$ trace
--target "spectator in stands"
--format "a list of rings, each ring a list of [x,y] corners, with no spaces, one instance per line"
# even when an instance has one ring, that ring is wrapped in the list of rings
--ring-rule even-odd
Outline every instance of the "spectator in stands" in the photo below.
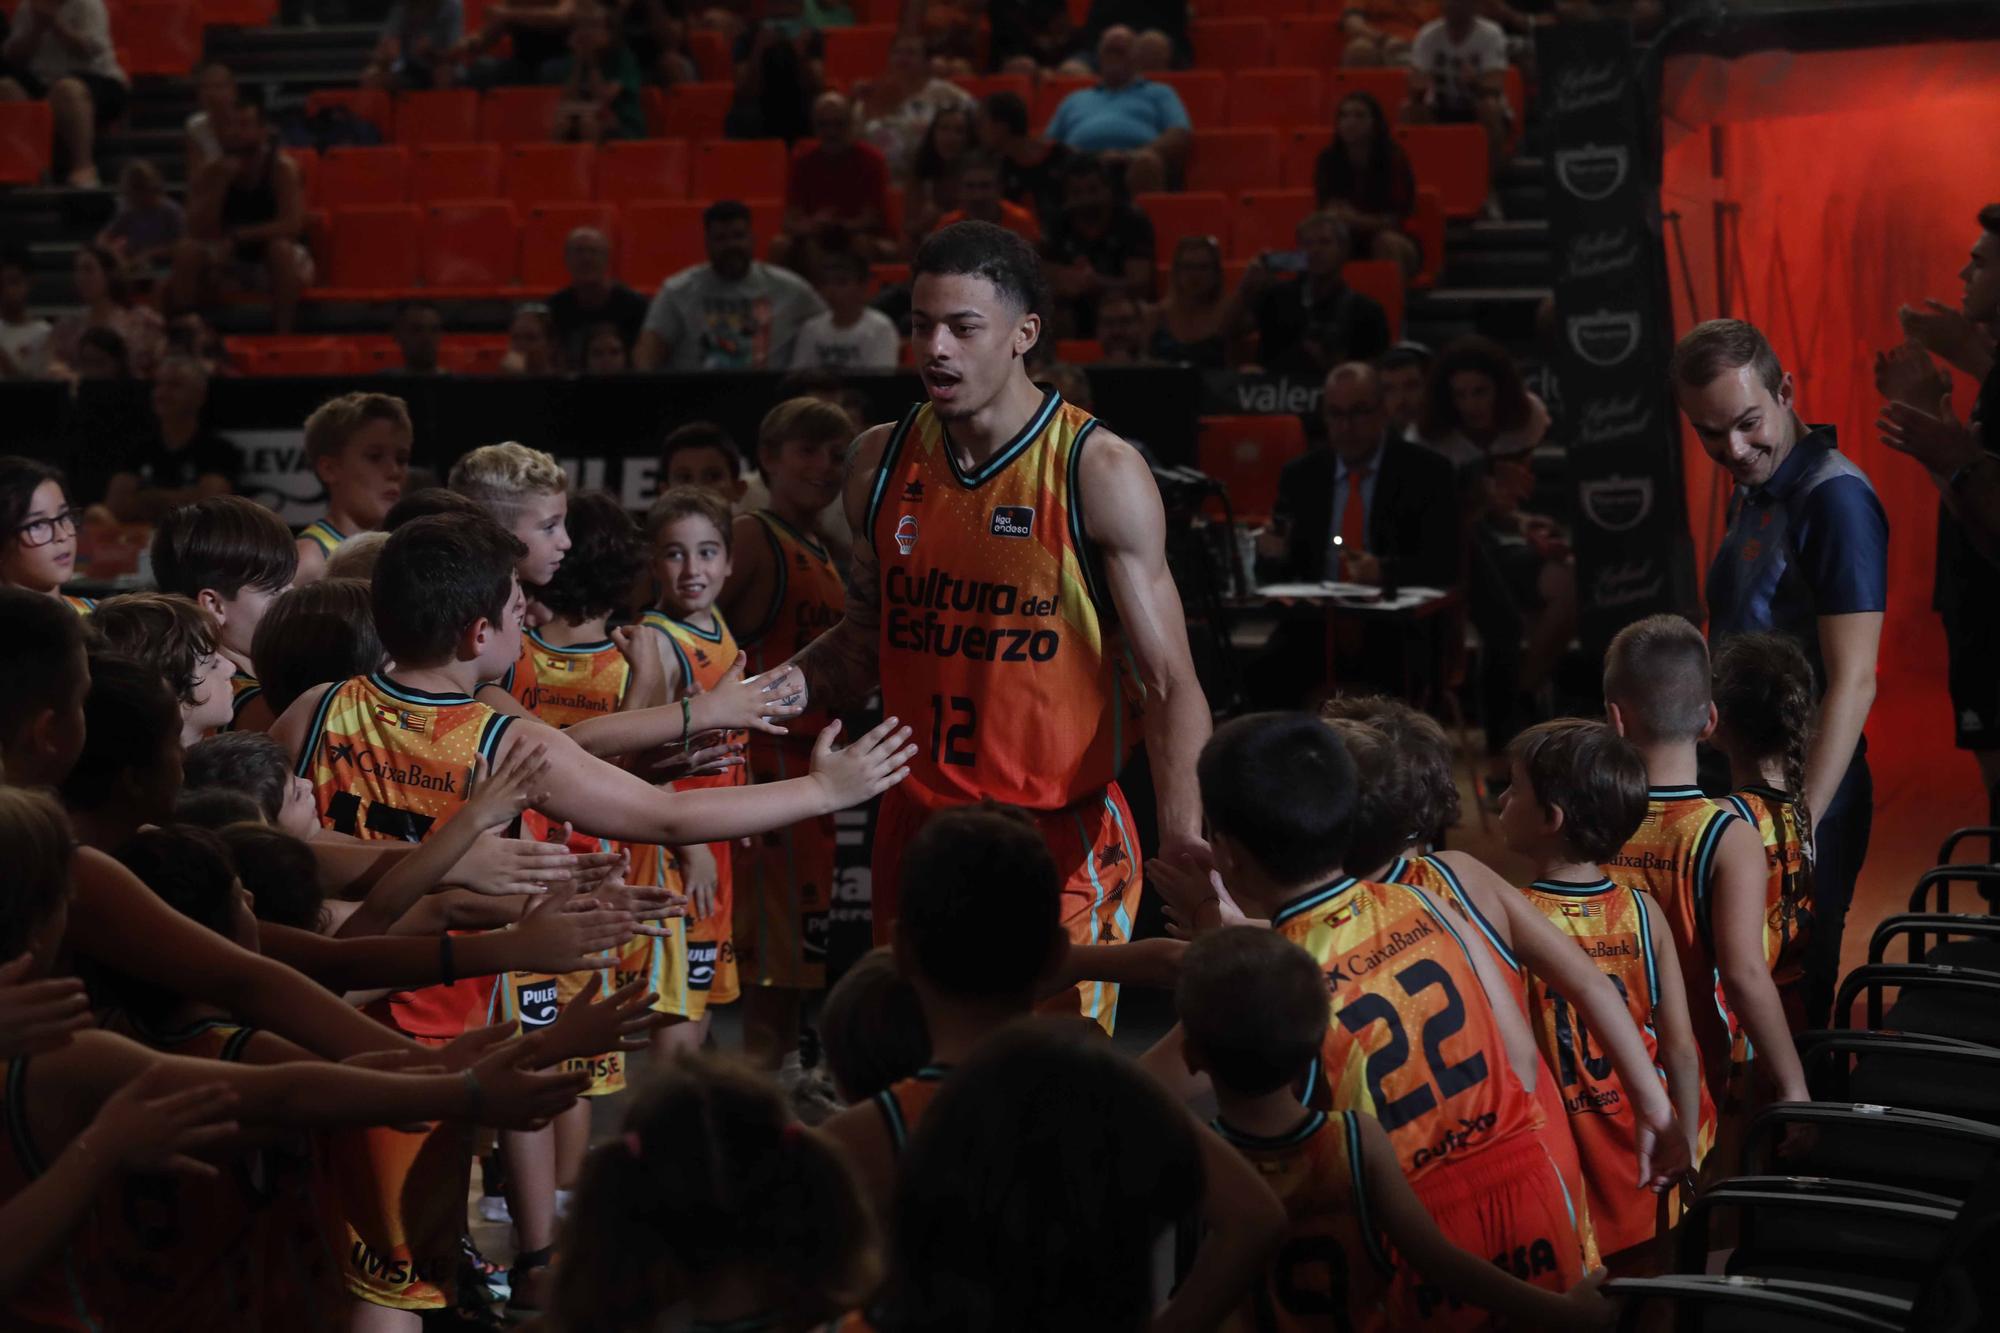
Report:
[[[555,337],[553,323],[548,306],[537,301],[517,306],[509,322],[508,349],[498,365],[502,374],[526,376],[547,376],[560,373],[564,366]]]
[[[217,330],[198,312],[190,311],[177,316],[166,323],[166,345],[168,353],[189,356],[197,360],[211,378],[233,374],[233,368],[229,362],[225,341]]]
[[[1165,298],[1150,309],[1146,346],[1151,360],[1172,364],[1185,364],[1207,369],[1221,369],[1235,363],[1231,348],[1248,323],[1240,292],[1226,290],[1221,243],[1213,236],[1183,236],[1176,244]]]
[[[373,53],[361,80],[363,87],[394,91],[448,88],[456,79],[456,69],[452,57],[465,40],[462,0],[398,0],[390,8]]]
[[[1052,226],[1063,205],[1063,173],[1071,156],[1067,146],[1029,135],[1029,112],[1025,101],[1015,92],[993,92],[982,103],[977,129],[982,146],[1000,160],[1002,194],[1011,202],[1032,210],[1045,231]]]
[[[608,237],[593,227],[580,227],[573,230],[565,241],[564,258],[571,284],[551,295],[545,305],[553,321],[557,350],[564,363],[574,366],[584,364],[587,341],[601,325],[609,324],[623,340],[628,353],[636,343],[647,312],[647,298],[614,278],[611,269],[612,252]]]
[[[926,130],[913,163],[905,198],[905,227],[913,252],[917,243],[939,225],[938,218],[958,208],[954,166],[974,145],[974,110],[970,107],[954,106],[941,109]]]
[[[83,310],[64,315],[56,322],[52,338],[53,367],[60,376],[76,369],[79,341],[86,330],[102,328],[117,333],[128,358],[130,374],[149,378],[162,350],[164,339],[163,324],[156,310],[134,302],[121,264],[113,253],[95,244],[80,247],[71,263],[76,297]]]
[[[191,182],[203,168],[223,156],[221,137],[224,125],[231,115],[237,100],[237,84],[232,71],[221,62],[208,62],[201,67],[196,76],[196,110],[188,115],[183,127],[184,179]]]
[[[606,322],[594,325],[587,331],[582,364],[585,373],[592,375],[621,374],[631,370],[630,350],[618,325]]]
[[[0,254],[0,381],[22,381],[42,378],[48,373],[51,357],[53,327],[47,320],[31,316],[28,307],[32,263],[25,246],[10,244]]]
[[[857,112],[863,138],[881,151],[898,181],[909,179],[919,147],[936,113],[948,108],[972,109],[974,99],[954,83],[933,77],[920,35],[907,32],[899,35],[892,47],[888,66],[880,78],[857,85]]]
[[[1037,246],[1042,242],[1042,231],[1035,213],[1004,198],[1002,194],[1000,165],[997,159],[982,150],[976,149],[960,155],[953,164],[957,207],[936,220],[939,228],[968,220],[984,221],[1005,227]]]
[[[1092,0],[1083,23],[1077,31],[1072,49],[1082,55],[1101,48],[1102,37],[1112,28],[1121,26],[1141,34],[1157,31],[1168,39],[1175,64],[1186,64],[1193,54],[1189,38],[1190,5],[1181,0]],[[1225,16],[1230,11],[1225,7],[1216,7],[1213,16]]]
[[[173,250],[185,231],[185,217],[180,205],[167,196],[158,170],[143,157],[129,160],[120,173],[119,210],[97,236],[97,244],[119,256],[126,270],[134,276],[150,276],[155,269],[170,262]]]
[[[1017,3],[990,6],[990,53],[993,66],[1002,73],[1027,75],[1032,78],[1059,65],[1075,44],[1066,0],[1021,0]]]
[[[1244,299],[1253,313],[1259,336],[1257,363],[1272,373],[1320,376],[1342,362],[1371,360],[1388,348],[1391,334],[1385,310],[1372,299],[1350,289],[1341,273],[1350,251],[1345,224],[1331,213],[1314,213],[1301,221],[1294,232],[1299,249],[1291,254],[1261,254],[1251,264],[1244,278]],[[1294,267],[1298,276],[1281,282],[1275,277],[1281,267]]]
[[[1524,499],[1533,486],[1525,464],[1548,430],[1551,418],[1544,403],[1528,390],[1513,359],[1502,345],[1481,336],[1464,336],[1446,346],[1428,376],[1419,430],[1423,442],[1458,466],[1493,476],[1505,492],[1520,492],[1516,499]]]
[[[809,267],[815,254],[857,246],[873,257],[887,258],[895,252],[897,242],[889,227],[889,169],[879,149],[856,138],[853,105],[839,92],[825,92],[813,104],[813,125],[817,143],[795,155],[790,165],[782,232],[771,252],[775,263],[792,259],[797,267]]]
[[[1441,0],[1441,16],[1424,25],[1411,48],[1410,97],[1402,115],[1406,122],[1419,124],[1478,123],[1485,129],[1495,178],[1503,165],[1511,113],[1504,96],[1504,74],[1507,64],[1507,39],[1499,24],[1478,15],[1479,0]],[[1489,202],[1489,214],[1498,215]]]
[[[1387,67],[1408,65],[1411,42],[1423,24],[1436,15],[1436,0],[1349,0],[1341,14],[1343,42],[1342,64],[1346,66]]]
[[[57,171],[69,186],[95,189],[100,182],[94,159],[96,133],[122,116],[129,94],[127,78],[116,59],[104,0],[27,0],[14,10],[12,28],[0,50],[0,100],[48,100],[52,111]]]
[[[1133,50],[1134,70],[1143,77],[1171,70],[1173,58],[1172,40],[1160,29],[1147,29],[1138,33],[1134,41]]]
[[[1145,338],[1145,315],[1139,302],[1125,292],[1108,293],[1100,302],[1097,314],[1096,339],[1102,351],[1101,361],[1110,364],[1136,364],[1148,359]]]
[[[806,136],[810,129],[812,104],[824,87],[821,39],[818,30],[797,17],[770,15],[751,24],[733,43],[736,95],[724,128],[731,138],[780,138],[790,143]]]
[[[1151,219],[1119,198],[1107,167],[1093,156],[1077,156],[1066,168],[1064,206],[1044,245],[1044,258],[1051,290],[1058,303],[1057,331],[1067,336],[1094,337],[1097,301],[1113,290],[1136,296],[1151,295],[1156,242]]]
[[[203,416],[209,381],[199,362],[184,356],[171,356],[161,362],[152,387],[153,429],[115,461],[104,494],[104,504],[120,522],[153,522],[173,507],[232,491],[243,460],[237,446],[204,427]]]
[[[108,327],[93,327],[84,330],[78,340],[71,369],[65,371],[75,381],[129,380],[134,378],[128,345],[116,330]]]
[[[631,0],[622,10],[622,37],[652,81],[663,87],[673,87],[701,80],[701,76],[693,59],[688,39],[689,21],[679,0]]]
[[[1428,347],[1418,342],[1405,340],[1396,343],[1375,362],[1382,391],[1385,411],[1393,438],[1413,442],[1421,441],[1419,423],[1423,412],[1427,377],[1434,358]]]
[[[1318,155],[1313,173],[1317,206],[1340,217],[1347,226],[1357,254],[1400,263],[1407,276],[1414,276],[1422,264],[1417,244],[1403,230],[1415,205],[1416,181],[1407,154],[1393,139],[1383,108],[1371,94],[1358,91],[1343,98],[1338,109],[1333,142]]]
[[[643,139],[647,133],[641,94],[641,73],[632,52],[616,39],[608,13],[597,3],[581,3],[568,36],[569,53],[555,60],[550,69],[562,90],[553,137],[562,142],[600,143],[608,139]]]
[[[266,124],[262,96],[256,89],[244,89],[227,127],[224,158],[206,167],[189,185],[186,236],[177,246],[166,295],[167,307],[175,311],[212,304],[221,295],[260,291],[270,297],[274,325],[281,334],[290,331],[298,302],[311,274],[311,259],[301,241],[305,218],[302,180],[296,164],[283,152]]]
[[[451,62],[471,62],[467,72],[468,81],[481,88],[506,85],[557,82],[553,67],[566,54],[568,33],[575,20],[581,0],[506,0],[486,7],[480,30],[461,39],[450,55]],[[511,43],[511,55],[504,57],[485,56],[507,38]]]
[[[807,320],[825,311],[825,305],[804,280],[788,270],[754,261],[750,210],[741,201],[724,199],[710,205],[702,216],[708,261],[667,278],[649,308],[634,360],[640,370],[742,370],[786,367],[792,362],[798,331]]]
[[[1099,85],[1070,93],[1060,104],[1045,131],[1045,137],[1081,152],[1096,153],[1121,176],[1126,189],[1132,193],[1165,189],[1169,180],[1177,178],[1191,142],[1191,123],[1177,94],[1170,86],[1140,77],[1133,60],[1134,34],[1130,28],[1115,25],[1105,31],[1097,46]]]
[[[443,373],[439,363],[442,332],[442,317],[436,306],[423,302],[409,302],[399,311],[392,333],[403,361],[401,373],[413,375],[435,375]]]
[[[803,323],[789,366],[795,370],[815,368],[837,373],[892,370],[897,363],[901,338],[889,317],[868,305],[869,264],[858,254],[837,250],[821,256],[816,265],[816,290],[828,309]]]

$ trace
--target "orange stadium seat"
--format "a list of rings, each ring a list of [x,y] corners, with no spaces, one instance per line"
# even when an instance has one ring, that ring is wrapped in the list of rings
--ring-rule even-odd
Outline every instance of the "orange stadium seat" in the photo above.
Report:
[[[49,169],[52,155],[52,112],[47,101],[0,102],[0,184],[27,185],[38,183]]]
[[[1228,125],[1234,127],[1268,126],[1283,127],[1312,123],[1322,120],[1320,99],[1324,79],[1320,72],[1312,69],[1288,67],[1256,70],[1239,70],[1229,77]]]
[[[772,140],[712,140],[696,144],[693,152],[692,195],[700,199],[780,197],[785,193],[788,165],[784,141]]]
[[[363,369],[362,360],[355,348],[345,340],[325,339],[255,341],[245,351],[250,374],[257,376],[324,376],[357,374]]]
[[[1291,126],[1280,131],[1281,183],[1289,188],[1314,189],[1315,167],[1320,153],[1331,144],[1332,131],[1323,124]]]
[[[824,74],[829,85],[845,88],[858,80],[878,78],[887,67],[890,49],[895,39],[897,29],[894,23],[863,23],[845,28],[827,28],[822,31]]]
[[[907,218],[906,205],[906,192],[902,186],[892,185],[887,188],[884,222],[891,236],[899,236],[903,234]]]
[[[1328,76],[1326,110],[1329,123],[1337,111],[1340,101],[1352,93],[1364,93],[1373,97],[1382,109],[1388,122],[1393,125],[1399,120],[1401,111],[1408,98],[1409,79],[1407,68],[1357,68],[1334,69]]]
[[[423,212],[421,246],[424,282],[429,287],[483,292],[513,286],[519,261],[519,227],[513,205],[499,199],[430,204]]]
[[[1195,19],[1189,26],[1189,39],[1200,68],[1232,70],[1265,66],[1271,63],[1273,47],[1273,25],[1264,18],[1253,17],[1245,18]]]
[[[470,144],[478,142],[479,95],[469,89],[404,93],[397,101],[395,137],[398,142],[414,145],[441,144]]]
[[[200,60],[202,49],[201,17],[197,6],[187,0],[135,0],[118,8],[114,34],[118,61],[128,75],[176,77],[186,76]]]
[[[327,254],[322,273],[325,288],[345,293],[391,296],[416,286],[421,273],[417,248],[409,243],[419,226],[420,211],[408,204],[382,204],[330,209]]]
[[[1445,226],[1443,212],[1437,191],[1421,187],[1417,190],[1415,207],[1405,225],[1406,232],[1417,241],[1421,252],[1420,270],[1411,280],[1411,285],[1425,289],[1433,284],[1441,271],[1445,248]]]
[[[479,117],[479,138],[486,142],[507,145],[526,143],[546,144],[552,136],[556,109],[561,99],[561,88],[526,86],[496,88],[486,93],[481,101]]]
[[[320,206],[329,208],[408,202],[409,150],[399,145],[376,147],[332,147],[321,156],[317,184],[317,200]]]
[[[311,148],[287,148],[282,150],[285,157],[292,162],[299,172],[301,192],[308,208],[314,206],[317,198],[317,180],[320,164],[320,155]]]
[[[1279,475],[1285,463],[1305,453],[1304,425],[1296,415],[1270,416],[1218,416],[1198,420],[1197,468],[1225,486],[1236,518],[1258,521],[1270,515],[1277,492]]]
[[[683,84],[659,92],[655,104],[659,110],[659,119],[655,128],[662,137],[681,138],[697,141],[720,137],[735,93],[733,82]]]
[[[1481,126],[1473,124],[1402,126],[1393,131],[1409,156],[1418,185],[1436,189],[1444,215],[1455,219],[1478,214],[1490,191],[1490,164],[1487,135]]]
[[[263,27],[271,25],[278,17],[278,7],[274,0],[199,0],[199,13],[204,27]]]
[[[1216,191],[1232,195],[1244,189],[1276,186],[1280,181],[1281,172],[1278,133],[1270,129],[1228,129],[1206,130],[1195,129],[1185,184],[1187,189]]]
[[[729,43],[722,33],[711,29],[695,28],[687,33],[687,47],[700,78],[705,81],[731,81],[734,73]]]
[[[1094,339],[1071,338],[1058,340],[1055,351],[1058,361],[1075,365],[1089,365],[1104,359],[1104,349],[1101,343]]]
[[[691,201],[636,202],[623,209],[624,237],[621,277],[628,284],[644,292],[656,287],[668,277],[705,259],[701,217],[705,204]]]
[[[499,373],[502,362],[508,350],[506,335],[446,335],[440,342],[439,359],[442,368],[454,374],[491,375]]]
[[[1097,80],[1088,76],[1052,76],[1042,80],[1031,103],[1031,133],[1040,134],[1047,125],[1057,108],[1066,97],[1077,90],[1094,86]]]
[[[1282,54],[1286,64],[1311,68],[1325,75],[1340,67],[1344,46],[1340,17],[1294,13],[1277,21],[1274,36],[1275,49]]]
[[[489,200],[501,196],[502,150],[494,144],[465,143],[416,146],[411,151],[410,197],[412,202],[422,204],[463,200]]]
[[[1313,191],[1298,189],[1261,189],[1244,191],[1236,196],[1232,225],[1233,246],[1231,256],[1248,259],[1268,250],[1293,250],[1296,245],[1295,236],[1297,223],[1315,210]]]
[[[1342,277],[1353,290],[1376,301],[1384,310],[1387,316],[1392,340],[1400,338],[1406,297],[1405,278],[1401,265],[1392,260],[1353,259],[1342,265]]]
[[[1525,123],[1527,94],[1523,74],[1519,68],[1510,64],[1503,70],[1503,95],[1513,112],[1513,125],[1517,135]]]
[[[1150,77],[1174,89],[1181,101],[1193,126],[1215,128],[1224,126],[1229,95],[1229,76],[1214,70],[1187,70],[1183,71],[1164,71]]]
[[[583,202],[543,204],[525,208],[522,212],[520,275],[522,285],[532,290],[553,291],[568,285],[569,280],[562,252],[568,235],[578,227],[590,226],[604,233],[613,243],[613,273],[617,272],[616,259],[618,209],[608,204]]]
[[[588,202],[594,197],[597,148],[586,144],[516,144],[506,151],[506,193],[520,209],[541,204]]]
[[[1313,8],[1306,0],[1228,0],[1227,8],[1233,17],[1260,17],[1273,22],[1283,18],[1306,13]],[[1344,0],[1349,5],[1353,5],[1353,0]]]
[[[1231,209],[1226,195],[1213,192],[1187,192],[1183,193],[1140,193],[1133,197],[1133,204],[1146,214],[1154,226],[1156,256],[1169,259],[1175,246],[1183,236],[1214,236],[1226,255],[1230,247]]]
[[[381,89],[324,89],[311,92],[307,95],[306,108],[308,116],[328,107],[344,107],[355,117],[374,126],[386,141],[394,137],[395,121],[395,105],[391,94]]]
[[[600,201],[622,204],[643,200],[677,200],[687,197],[690,175],[689,148],[685,139],[651,139],[631,141],[608,141],[599,147],[597,157],[596,196]]]
[[[1022,100],[1024,105],[1032,109],[1035,104],[1034,82],[1024,75],[992,74],[959,76],[952,80],[980,101],[995,93],[1004,91],[1016,93]]]

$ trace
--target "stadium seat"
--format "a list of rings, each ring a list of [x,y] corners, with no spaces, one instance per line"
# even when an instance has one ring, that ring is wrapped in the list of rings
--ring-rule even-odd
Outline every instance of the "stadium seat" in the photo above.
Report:
[[[500,373],[501,364],[508,350],[506,335],[448,335],[441,340],[439,358],[441,367],[449,373],[467,375],[491,375]]]
[[[829,86],[845,89],[856,81],[878,78],[886,68],[897,29],[894,23],[865,23],[843,28],[831,27],[822,30],[824,75]]]
[[[282,150],[284,156],[293,163],[299,174],[301,193],[308,208],[316,206],[320,155],[310,148],[287,148]]]
[[[329,213],[326,261],[322,268],[323,288],[360,298],[387,298],[417,286],[421,273],[418,251],[409,241],[419,227],[420,211],[407,203],[332,208]]]
[[[199,61],[202,53],[202,33],[199,9],[189,0],[135,0],[118,8],[115,33],[117,59],[128,76],[186,77]]]
[[[1214,236],[1226,255],[1230,249],[1232,215],[1228,199],[1220,192],[1189,192],[1185,193],[1141,193],[1133,196],[1133,202],[1154,224],[1155,252],[1162,262],[1170,261],[1175,244],[1184,236]]]
[[[409,150],[399,145],[377,147],[333,147],[322,153],[318,173],[316,198],[319,206],[329,208],[408,202]]]
[[[1269,129],[1194,130],[1185,186],[1188,190],[1215,191],[1233,195],[1242,190],[1278,186],[1281,176],[1278,133]]]
[[[721,32],[705,28],[694,28],[687,33],[687,47],[698,74],[703,81],[731,81],[734,73],[730,47],[727,39]]]
[[[1060,103],[1073,92],[1095,86],[1096,80],[1088,76],[1052,76],[1042,80],[1031,103],[1031,132],[1038,135],[1043,132]]]
[[[1094,339],[1071,338],[1058,340],[1055,347],[1057,360],[1064,363],[1075,365],[1095,364],[1104,358],[1103,344]]]
[[[569,285],[563,252],[568,235],[578,227],[592,227],[604,233],[613,245],[613,274],[617,272],[616,258],[618,209],[608,204],[584,202],[537,205],[522,209],[521,254],[519,270],[523,287],[536,291],[551,292]]]
[[[1353,93],[1364,93],[1373,97],[1383,110],[1387,122],[1393,125],[1400,119],[1400,108],[1407,102],[1409,81],[1407,68],[1356,68],[1338,68],[1330,73],[1326,93],[1327,118],[1330,122],[1341,100]]]
[[[1234,515],[1240,520],[1260,520],[1270,515],[1277,492],[1278,477],[1285,463],[1305,452],[1304,426],[1297,416],[1218,416],[1201,418],[1198,424],[1197,467],[1226,488]]]
[[[479,137],[482,141],[504,145],[529,143],[546,144],[552,136],[556,109],[561,99],[561,89],[557,87],[524,86],[495,88],[485,94],[481,102],[479,117]]]
[[[1418,243],[1421,254],[1419,271],[1411,280],[1412,287],[1427,288],[1433,284],[1441,272],[1446,243],[1444,217],[1437,190],[1420,187],[1416,193],[1415,206],[1404,229]]]
[[[1198,69],[1182,71],[1163,71],[1149,77],[1172,88],[1179,97],[1194,127],[1220,128],[1230,123],[1226,118],[1226,109],[1229,100],[1230,76],[1215,70]]]
[[[52,113],[47,101],[0,102],[0,184],[27,185],[38,183],[49,169],[52,155]]]
[[[1527,97],[1524,76],[1519,68],[1511,64],[1503,70],[1503,96],[1512,111],[1512,123],[1517,137],[1525,124]]]
[[[320,89],[307,94],[306,110],[308,118],[327,107],[344,107],[351,115],[374,126],[385,142],[394,139],[395,123],[395,104],[391,95],[382,89]]]
[[[608,141],[599,147],[597,157],[596,196],[602,202],[625,204],[633,202],[678,200],[687,197],[690,175],[689,146],[684,139],[651,139],[630,141]]]
[[[256,28],[269,26],[277,19],[278,7],[274,0],[199,0],[200,21],[204,27],[233,27]]]
[[[356,374],[364,368],[355,347],[343,340],[325,338],[305,340],[275,340],[267,344],[254,344],[245,350],[250,374],[258,376],[323,376]]]
[[[894,24],[899,22],[904,6],[904,0],[857,0],[850,6],[857,21],[868,24]]]
[[[403,94],[397,101],[395,140],[410,145],[478,143],[479,95],[471,90],[455,89],[440,91],[422,91]]]
[[[490,200],[502,195],[502,153],[498,145],[468,143],[416,146],[411,151],[410,196],[413,203],[423,204],[464,200]]]
[[[1310,189],[1314,188],[1314,173],[1319,154],[1331,144],[1331,131],[1325,124],[1292,125],[1280,131],[1281,183],[1288,188]]]
[[[499,199],[433,204],[423,210],[421,249],[424,281],[427,287],[482,292],[511,287],[515,282],[519,256],[519,227],[513,206]]]
[[[1321,94],[1324,77],[1318,70],[1287,67],[1270,69],[1240,70],[1230,76],[1227,124],[1232,127],[1285,127],[1322,121]],[[1285,58],[1293,58],[1280,46]]]
[[[691,194],[700,199],[771,197],[782,197],[785,192],[788,166],[786,147],[782,140],[713,140],[694,145]]]
[[[586,144],[516,144],[506,152],[506,193],[522,209],[539,204],[590,202],[594,193],[597,148]]]
[[[1401,265],[1394,260],[1351,259],[1342,267],[1342,277],[1353,290],[1374,300],[1383,308],[1387,316],[1392,341],[1401,338],[1404,308],[1406,299],[1405,278]]]
[[[620,274],[624,281],[643,292],[655,288],[669,276],[706,259],[700,214],[707,205],[694,201],[636,202],[623,209],[624,243]]]
[[[1231,0],[1227,7],[1234,17],[1260,17],[1273,22],[1286,17],[1302,14],[1314,9],[1306,0]],[[1345,0],[1348,5],[1352,6],[1352,0]]]
[[[698,141],[721,137],[735,91],[732,82],[683,84],[662,91],[649,89],[648,104],[658,109],[658,121],[654,128],[660,136]]]
[[[1450,219],[1476,216],[1490,193],[1490,162],[1487,136],[1482,126],[1470,124],[1402,126],[1393,132],[1408,154],[1419,185],[1436,190],[1444,215]]]
[[[1281,53],[1286,64],[1307,67],[1325,75],[1339,68],[1344,50],[1344,37],[1341,31],[1341,18],[1334,16],[1295,13],[1277,20],[1274,32],[1274,49]]]
[[[1201,68],[1228,70],[1262,67],[1270,64],[1273,46],[1273,25],[1264,18],[1254,17],[1242,18],[1195,19],[1189,26],[1189,39]]]
[[[1022,99],[1023,104],[1032,110],[1035,104],[1034,82],[1024,75],[993,74],[989,75],[964,75],[956,77],[952,80],[980,102],[994,93],[1005,91],[1014,93]]]
[[[884,221],[891,235],[899,237],[903,234],[907,216],[906,207],[906,193],[903,187],[891,184],[886,192],[887,196]]]
[[[1243,191],[1236,196],[1232,213],[1231,235],[1233,243],[1228,253],[1235,257],[1248,259],[1269,250],[1290,250],[1296,247],[1295,233],[1298,222],[1314,211],[1314,199],[1311,190],[1293,189],[1256,189]]]

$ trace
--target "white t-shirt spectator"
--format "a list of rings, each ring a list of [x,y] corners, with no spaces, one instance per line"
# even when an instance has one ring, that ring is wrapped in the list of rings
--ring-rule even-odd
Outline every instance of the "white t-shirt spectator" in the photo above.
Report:
[[[208,112],[198,110],[188,116],[184,124],[186,139],[196,147],[200,161],[194,165],[204,166],[220,159],[224,155],[217,128],[212,122]]]
[[[0,319],[0,355],[4,355],[5,361],[0,367],[0,379],[24,380],[41,378],[46,374],[50,359],[53,327],[49,321],[31,316],[18,323],[9,323]]]
[[[791,271],[754,261],[741,281],[726,281],[708,264],[695,265],[665,280],[647,312],[644,327],[672,348],[664,369],[676,371],[779,369],[790,368],[800,327],[827,309],[811,286]]]
[[[1506,34],[1498,24],[1486,18],[1475,18],[1463,42],[1454,41],[1443,19],[1433,20],[1421,29],[1412,45],[1410,57],[1411,68],[1430,79],[1429,105],[1439,111],[1470,113],[1475,105],[1480,74],[1503,70],[1507,64]]]
[[[62,0],[57,12],[59,23],[90,44],[89,55],[79,55],[61,40],[51,28],[44,28],[24,60],[16,59],[46,85],[75,72],[87,72],[122,83],[128,80],[117,62],[111,36],[107,10],[103,0]],[[24,5],[15,15],[14,26],[18,30],[31,21]]]
[[[836,372],[893,369],[897,363],[900,337],[893,321],[877,309],[866,308],[852,325],[842,328],[836,326],[830,311],[808,320],[800,330],[790,368],[817,368]]]

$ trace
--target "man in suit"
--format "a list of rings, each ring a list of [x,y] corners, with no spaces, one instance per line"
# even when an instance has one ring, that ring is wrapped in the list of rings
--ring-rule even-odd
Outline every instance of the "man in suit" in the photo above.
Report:
[[[1452,466],[1440,454],[1391,436],[1376,369],[1364,362],[1346,362],[1332,369],[1325,380],[1320,407],[1328,444],[1286,464],[1281,476],[1272,524],[1261,544],[1259,574],[1262,581],[1315,582],[1325,579],[1374,584],[1382,582],[1386,563],[1398,584],[1449,587],[1459,581],[1460,533]],[[1434,632],[1436,626],[1336,625],[1333,678],[1344,686],[1359,684],[1401,693],[1406,634]],[[1325,635],[1299,622],[1289,622],[1273,640],[1262,668],[1254,672],[1260,704],[1291,707],[1325,680]]]

